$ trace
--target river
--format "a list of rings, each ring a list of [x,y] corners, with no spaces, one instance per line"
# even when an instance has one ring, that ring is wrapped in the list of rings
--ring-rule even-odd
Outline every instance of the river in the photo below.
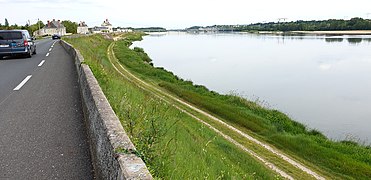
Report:
[[[142,47],[153,60],[154,66],[163,67],[184,79],[190,80],[197,84],[204,85],[210,89],[224,94],[233,93],[258,102],[264,106],[282,111],[295,120],[304,124],[310,129],[317,129],[333,140],[351,140],[370,145],[371,143],[371,36],[317,36],[313,35],[303,36],[263,35],[245,33],[213,34],[194,34],[171,32],[166,34],[145,36],[143,41],[135,42],[133,46]]]

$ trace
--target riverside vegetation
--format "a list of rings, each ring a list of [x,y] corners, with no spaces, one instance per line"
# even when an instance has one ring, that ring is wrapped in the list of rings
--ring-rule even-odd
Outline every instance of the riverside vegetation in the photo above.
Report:
[[[279,178],[274,172],[240,149],[207,127],[165,101],[155,97],[132,82],[117,73],[108,58],[107,49],[112,42],[99,35],[65,39],[80,50],[86,62],[92,70],[109,101],[138,150],[138,155],[145,161],[154,177],[169,179],[195,178],[218,179],[274,179]],[[205,86],[195,85],[190,81],[185,81],[162,68],[154,68],[147,54],[140,48],[129,49],[132,41],[140,40],[143,34],[137,33],[123,34],[124,39],[115,43],[114,52],[120,62],[134,74],[145,81],[158,86],[170,93],[214,115],[244,132],[272,145],[282,151],[326,177],[348,179],[371,179],[371,147],[363,146],[351,141],[334,142],[328,139],[316,130],[309,130],[303,125],[292,120],[284,114],[278,111],[264,108],[255,103],[234,95],[222,95],[209,90]],[[297,177],[309,178],[292,169],[283,168]],[[271,157],[265,152],[257,148],[266,158]],[[228,130],[222,130],[232,135]],[[271,161],[280,161],[272,158]]]
[[[305,21],[301,20],[288,22],[285,21],[281,22],[277,22],[257,23],[246,25],[221,25],[207,26],[203,28],[215,28],[221,31],[232,31],[236,32],[240,31],[244,32],[245,31],[249,32],[264,31],[281,31],[285,32],[290,31],[337,31],[360,30],[371,30],[371,19],[366,19],[355,17],[349,20],[339,19],[334,19],[315,21],[317,20]],[[194,26],[186,29],[187,31],[198,30],[202,26]]]

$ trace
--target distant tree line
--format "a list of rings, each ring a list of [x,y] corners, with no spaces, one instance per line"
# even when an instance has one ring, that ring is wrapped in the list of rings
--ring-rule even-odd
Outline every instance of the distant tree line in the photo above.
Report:
[[[303,20],[288,22],[279,22],[259,23],[247,25],[238,26],[233,30],[240,31],[319,31],[342,30],[371,30],[371,19],[353,18],[349,20],[336,19],[332,19],[319,21],[301,21]]]
[[[24,25],[18,25],[16,24],[10,25],[7,18],[5,18],[4,25],[1,22],[0,25],[0,30],[8,30],[17,29],[28,30],[31,35],[36,31],[40,28],[44,27],[45,24],[41,21],[36,22],[35,24],[31,24],[27,23]]]
[[[160,27],[147,27],[145,28],[137,28],[133,29],[136,31],[149,32],[164,32],[168,31],[164,28]]]
[[[34,24],[31,24],[27,23],[24,25],[16,25],[18,24],[10,25],[10,24],[7,18],[5,18],[4,25],[1,22],[0,25],[0,30],[10,30],[17,29],[28,30],[31,35],[36,31],[44,27],[46,25],[41,21],[40,20]],[[66,20],[61,22],[66,28],[66,32],[69,33],[77,33],[77,28],[78,24],[76,22],[72,22],[68,20]]]
[[[353,18],[349,20],[337,19],[333,19],[317,21],[314,20],[310,21],[305,21],[301,20],[288,22],[277,22],[261,23],[257,23],[246,25],[217,25],[202,27],[204,26],[193,26],[185,29],[185,31],[204,31],[208,32],[210,31],[214,32],[243,31],[323,31],[346,30],[371,30],[371,19]]]

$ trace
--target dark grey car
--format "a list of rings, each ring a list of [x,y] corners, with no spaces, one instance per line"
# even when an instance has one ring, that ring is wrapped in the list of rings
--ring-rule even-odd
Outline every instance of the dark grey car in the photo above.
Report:
[[[34,38],[32,38],[29,34],[27,30],[0,30],[0,59],[1,59],[6,56],[13,56],[20,55],[28,57],[32,57],[32,54],[36,54],[36,45],[34,42]]]

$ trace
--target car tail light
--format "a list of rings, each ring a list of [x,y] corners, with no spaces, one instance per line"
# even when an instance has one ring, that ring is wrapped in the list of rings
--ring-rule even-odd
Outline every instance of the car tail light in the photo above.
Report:
[[[24,44],[25,47],[28,46],[28,40],[27,42],[25,39]]]

